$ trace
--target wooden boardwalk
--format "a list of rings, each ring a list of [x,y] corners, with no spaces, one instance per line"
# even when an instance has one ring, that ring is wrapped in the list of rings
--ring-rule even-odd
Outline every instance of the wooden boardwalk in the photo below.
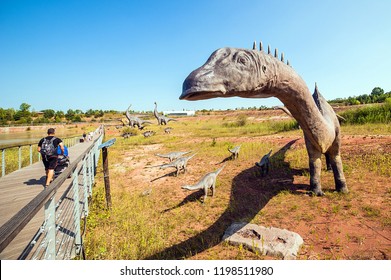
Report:
[[[20,210],[25,206],[38,194],[44,190],[45,176],[44,166],[43,166],[42,162],[38,162],[0,178],[0,227],[11,218]],[[9,245],[0,254],[0,260],[13,259],[18,259],[20,255],[29,243],[41,225],[44,219],[44,211],[42,208],[35,216]],[[69,152],[70,161],[77,159],[81,155],[93,144],[93,141],[90,142],[80,143],[68,148]],[[56,196],[61,196],[69,185],[71,180],[72,179],[67,179],[57,191]]]

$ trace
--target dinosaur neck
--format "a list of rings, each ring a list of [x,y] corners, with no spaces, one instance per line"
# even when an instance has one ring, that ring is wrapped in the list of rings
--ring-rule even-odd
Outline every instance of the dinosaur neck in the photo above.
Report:
[[[269,93],[279,99],[288,109],[301,127],[307,139],[314,145],[320,148],[323,153],[330,147],[335,138],[335,131],[332,124],[325,119],[316,105],[314,100],[310,92],[303,79],[290,67],[278,61],[274,62],[274,77],[269,85],[269,89],[265,92],[271,91]]]
[[[154,115],[157,119],[159,116],[157,109],[157,105],[155,102]]]

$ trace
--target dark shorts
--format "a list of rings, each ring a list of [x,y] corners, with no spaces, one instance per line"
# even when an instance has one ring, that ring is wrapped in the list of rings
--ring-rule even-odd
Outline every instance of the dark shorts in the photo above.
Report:
[[[43,162],[43,163],[45,167],[45,170],[52,169],[54,170],[56,168],[57,164],[57,156],[53,157],[49,157],[47,160],[44,156],[43,159],[42,158]]]

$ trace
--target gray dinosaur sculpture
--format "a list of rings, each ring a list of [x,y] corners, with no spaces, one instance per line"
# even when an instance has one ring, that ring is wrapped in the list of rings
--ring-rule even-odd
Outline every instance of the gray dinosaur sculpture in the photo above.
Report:
[[[160,167],[160,169],[173,168],[177,169],[176,170],[176,176],[178,176],[180,171],[183,171],[185,174],[187,170],[187,164],[189,160],[197,154],[198,153],[196,153],[192,155],[187,157],[180,157],[173,161],[169,163],[161,165],[151,167]]]
[[[154,115],[155,117],[158,121],[158,125],[165,125],[170,121],[177,121],[176,119],[163,116],[164,115],[159,115],[157,108],[157,104],[158,103],[154,102],[155,106],[154,111]]]
[[[164,158],[168,158],[170,162],[171,162],[176,159],[181,157],[186,154],[190,153],[191,151],[186,152],[182,152],[176,151],[178,152],[172,152],[165,154],[154,154],[157,156]]]
[[[233,159],[237,159],[238,158],[241,145],[237,146],[231,149],[229,147],[228,150],[232,155],[231,155]]]
[[[156,134],[155,133],[154,131],[149,131],[151,130],[143,132],[144,137],[147,137],[145,138],[150,137]]]
[[[145,127],[144,125],[145,123],[149,123],[150,124],[152,122],[145,120],[143,120],[135,116],[132,116],[129,111],[131,106],[131,104],[127,109],[125,113],[127,119],[128,119],[130,127],[136,127],[136,126],[141,130]]]
[[[204,203],[206,199],[208,194],[209,188],[211,191],[211,196],[214,196],[215,192],[216,179],[219,174],[223,169],[225,166],[224,164],[222,167],[215,171],[207,174],[200,179],[199,182],[193,185],[188,185],[182,186],[182,189],[191,190],[200,190],[200,189],[204,191],[204,197],[203,201]]]
[[[261,168],[261,174],[263,175],[267,175],[269,173],[270,163],[270,156],[272,152],[272,150],[270,150],[268,154],[264,155],[259,162],[255,163],[255,165]]]
[[[217,50],[212,54],[204,65],[190,73],[184,82],[180,100],[199,100],[220,97],[231,97],[236,96],[246,98],[261,98],[276,97],[284,104],[303,130],[307,150],[309,157],[310,181],[310,191],[319,196],[324,194],[321,187],[321,154],[328,155],[333,171],[336,190],[346,194],[348,190],[344,175],[340,150],[341,143],[340,126],[338,119],[333,109],[322,96],[316,86],[312,96],[304,81],[293,69],[288,63],[284,64],[284,54],[279,60],[277,48],[274,57],[270,52],[270,46],[267,54],[263,51],[262,42],[259,51],[255,49],[256,44],[254,43],[253,49],[222,48]]]

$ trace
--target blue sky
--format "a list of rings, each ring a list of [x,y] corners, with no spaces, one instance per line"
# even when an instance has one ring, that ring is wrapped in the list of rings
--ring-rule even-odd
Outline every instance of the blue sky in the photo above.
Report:
[[[56,110],[81,109],[125,110],[130,103],[135,111],[153,110],[155,100],[160,111],[166,110],[221,109],[244,107],[281,105],[279,99],[246,99],[234,98],[197,101],[179,101],[183,81],[191,71],[202,65],[213,51],[221,47],[251,48],[254,40],[282,51],[293,67],[306,82],[312,92],[315,82],[326,99],[370,93],[374,87],[379,86],[387,92],[391,90],[390,58],[391,36],[391,1],[330,0],[320,1],[222,0],[143,1],[109,0],[62,0],[44,1],[0,0],[0,107],[18,109],[21,103],[26,102],[36,111],[51,108]]]

